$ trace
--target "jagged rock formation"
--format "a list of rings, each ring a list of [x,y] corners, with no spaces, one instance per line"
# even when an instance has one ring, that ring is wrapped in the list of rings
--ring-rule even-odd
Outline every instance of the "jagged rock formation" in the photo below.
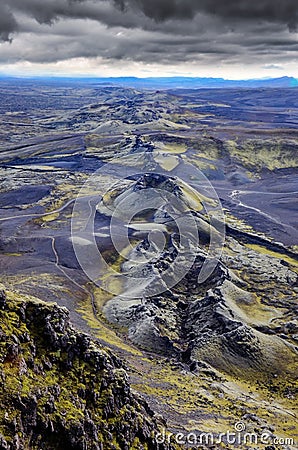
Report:
[[[158,446],[154,440],[154,435],[159,429],[153,412],[143,400],[131,391],[126,373],[120,360],[96,343],[87,335],[77,332],[69,322],[69,315],[67,310],[54,304],[46,304],[32,299],[20,298],[11,293],[0,293],[0,312],[1,320],[0,343],[0,377],[1,381],[0,402],[1,406],[0,419],[0,450],[54,449],[93,450],[167,449],[174,448],[166,444]]]
[[[162,224],[166,236],[164,248],[160,251],[150,239],[146,238],[133,249],[121,268],[128,278],[120,295],[116,296],[105,305],[104,312],[107,318],[112,322],[128,328],[128,336],[133,343],[146,350],[155,351],[177,358],[195,369],[202,361],[227,373],[242,376],[247,376],[257,372],[272,374],[287,372],[293,377],[295,371],[291,367],[295,353],[295,338],[290,342],[280,333],[270,332],[270,327],[251,319],[248,308],[257,309],[258,285],[273,280],[293,291],[297,283],[297,274],[284,264],[273,262],[266,254],[255,258],[245,256],[245,248],[240,242],[230,239],[231,248],[238,249],[238,265],[235,265],[237,258],[215,261],[206,255],[211,232],[216,233],[203,215],[191,209],[191,200],[187,192],[183,191],[179,180],[152,174],[148,174],[134,180],[127,189],[121,188],[110,195],[104,204],[105,210],[99,205],[99,211],[112,214],[119,201],[123,202],[126,196],[130,199],[130,193],[148,189],[147,200],[150,204],[150,190],[157,187],[166,193],[170,192],[174,198],[170,206],[174,213],[172,217],[168,214],[165,206],[151,216],[152,229]],[[186,225],[180,228],[185,235],[182,240],[174,220],[180,214],[186,219],[188,215],[192,216],[201,238],[199,245],[193,240]],[[131,288],[139,278],[139,286],[148,275],[152,277],[151,281],[142,287],[142,297],[132,300],[125,292],[131,293]],[[237,275],[233,268],[246,270],[252,274],[260,272],[254,279],[253,293],[249,284]],[[209,264],[214,266],[208,279],[202,283],[198,283],[198,277],[207,258]],[[173,271],[174,263],[185,274],[177,284],[167,288],[173,279],[179,275]],[[175,198],[183,198],[186,206],[184,211],[175,210]],[[154,295],[160,286],[164,286],[164,292]],[[275,288],[274,297],[282,295]],[[192,266],[187,268],[187,262],[193,260]],[[128,209],[133,211],[134,205],[130,203]]]

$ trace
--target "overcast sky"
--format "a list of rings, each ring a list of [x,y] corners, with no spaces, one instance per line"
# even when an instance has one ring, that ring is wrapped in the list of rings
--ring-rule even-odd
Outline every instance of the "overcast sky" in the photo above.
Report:
[[[298,0],[0,0],[0,72],[20,75],[43,74],[110,76],[209,76],[236,79],[263,77],[298,76]]]

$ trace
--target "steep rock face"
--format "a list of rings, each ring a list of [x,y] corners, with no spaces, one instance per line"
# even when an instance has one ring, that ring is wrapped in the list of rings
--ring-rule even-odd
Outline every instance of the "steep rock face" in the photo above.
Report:
[[[126,373],[119,359],[96,343],[87,335],[78,332],[70,325],[68,311],[55,305],[39,302],[31,298],[22,299],[9,292],[0,291],[0,302],[1,327],[0,336],[0,374],[1,380],[0,403],[0,450],[42,449],[52,450],[67,449],[82,450],[167,449],[174,448],[166,445],[156,445],[153,434],[159,431],[153,412],[141,398],[131,392]]]

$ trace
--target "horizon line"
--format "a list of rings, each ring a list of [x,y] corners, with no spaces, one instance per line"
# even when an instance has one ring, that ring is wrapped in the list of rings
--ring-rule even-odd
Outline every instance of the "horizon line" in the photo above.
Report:
[[[144,80],[152,80],[157,79],[161,80],[176,79],[201,80],[217,80],[237,82],[246,81],[266,81],[275,80],[290,79],[298,81],[298,77],[290,75],[284,75],[280,77],[268,77],[246,78],[239,79],[231,78],[218,77],[198,76],[176,75],[164,76],[120,76],[114,75],[110,76],[94,75],[85,74],[87,75],[53,74],[23,74],[25,75],[6,73],[0,72],[0,78],[19,78],[23,79],[42,78],[76,79],[121,79]]]

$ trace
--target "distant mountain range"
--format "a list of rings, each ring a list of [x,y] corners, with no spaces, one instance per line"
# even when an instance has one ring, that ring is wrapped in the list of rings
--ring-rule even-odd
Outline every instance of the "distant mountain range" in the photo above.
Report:
[[[99,84],[105,86],[117,86],[137,88],[148,89],[188,89],[233,88],[283,88],[298,87],[298,79],[286,76],[278,78],[239,80],[229,80],[221,78],[180,77],[154,77],[148,78],[126,77],[108,77],[110,78],[96,77],[75,78],[67,77],[27,77],[21,78],[2,76],[0,74],[0,81],[4,81],[22,80],[22,82],[34,82],[38,83],[42,82],[63,84],[74,83]]]
[[[221,78],[205,78],[183,77],[138,78],[134,77],[98,79],[97,81],[104,84],[108,83],[125,86],[148,88],[178,88],[187,89],[210,88],[260,88],[264,87],[283,88],[298,86],[298,80],[292,77],[285,76],[280,78],[268,79],[238,80],[228,80]]]

